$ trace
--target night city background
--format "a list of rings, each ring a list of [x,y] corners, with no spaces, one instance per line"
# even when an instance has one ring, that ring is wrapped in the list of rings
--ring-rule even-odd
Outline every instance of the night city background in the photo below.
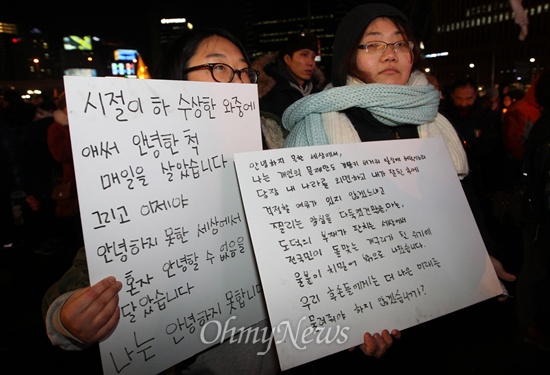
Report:
[[[292,33],[307,30],[318,36],[321,42],[321,60],[318,65],[329,76],[332,39],[340,19],[353,7],[364,2],[359,0],[335,1],[319,0],[315,1],[303,0],[259,1],[241,0],[232,2],[210,1],[204,8],[193,2],[183,2],[125,8],[118,3],[98,1],[70,9],[61,9],[46,3],[38,3],[27,9],[4,9],[0,15],[0,85],[25,91],[34,87],[46,90],[62,89],[62,75],[69,74],[147,78],[168,43],[176,36],[190,27],[221,26],[231,31],[242,41],[252,58],[273,51]],[[523,0],[523,6],[529,16],[529,32],[525,40],[519,40],[520,27],[514,21],[514,13],[508,0],[470,0],[458,1],[396,0],[385,2],[401,8],[413,22],[416,34],[423,46],[424,65],[444,84],[449,84],[457,76],[467,74],[476,79],[482,88],[504,84],[513,84],[524,90],[537,72],[550,63],[550,49],[543,47],[547,44],[544,39],[550,30],[550,0]],[[81,43],[83,37],[92,37],[89,50],[66,50],[62,38],[75,35]],[[117,61],[114,53],[117,49],[135,51],[135,55],[125,56],[136,61]],[[161,23],[161,19],[179,19],[179,23]],[[118,71],[111,66],[123,62],[122,68]],[[132,65],[127,71],[123,68],[128,64]]]

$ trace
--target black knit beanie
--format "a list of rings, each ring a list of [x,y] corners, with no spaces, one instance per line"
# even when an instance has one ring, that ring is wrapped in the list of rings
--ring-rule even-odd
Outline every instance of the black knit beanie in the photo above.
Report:
[[[287,42],[285,42],[280,51],[281,59],[287,54],[291,56],[298,50],[307,49],[314,51],[317,55],[318,51],[318,39],[311,34],[307,33],[302,33],[293,35],[288,38]]]
[[[389,17],[398,17],[402,19],[407,23],[409,22],[407,16],[395,7],[381,3],[371,3],[357,6],[346,15],[338,26],[335,36],[333,47],[332,82],[334,87],[346,85],[347,73],[343,65],[346,54],[353,48],[355,48],[355,44],[359,36],[372,21],[376,18],[384,16]]]

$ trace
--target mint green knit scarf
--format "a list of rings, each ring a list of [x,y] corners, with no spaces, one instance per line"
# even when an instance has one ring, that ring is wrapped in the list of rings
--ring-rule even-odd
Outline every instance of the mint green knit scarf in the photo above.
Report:
[[[438,113],[439,93],[427,81],[422,73],[414,72],[406,85],[369,84],[359,83],[353,79],[348,79],[348,85],[329,89],[300,99],[287,108],[282,117],[283,126],[290,131],[285,143],[285,147],[294,147],[329,144],[323,125],[322,114],[329,112],[338,112],[351,107],[358,107],[366,109],[380,122],[389,126],[396,126],[404,124],[413,124],[420,125],[433,121]]]

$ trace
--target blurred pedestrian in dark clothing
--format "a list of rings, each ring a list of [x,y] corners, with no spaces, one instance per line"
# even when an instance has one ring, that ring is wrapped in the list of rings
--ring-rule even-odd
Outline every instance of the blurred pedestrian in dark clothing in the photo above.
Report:
[[[490,87],[485,91],[485,95],[482,96],[482,104],[484,109],[488,109],[497,113],[498,116],[501,116],[501,101],[499,92],[496,87]]]
[[[458,78],[451,86],[448,98],[441,104],[441,112],[450,120],[461,138],[468,157],[472,186],[472,194],[476,195],[480,213],[477,217],[482,216],[485,223],[486,235],[491,237],[498,252],[499,258],[508,263],[507,269],[518,263],[517,256],[521,247],[521,233],[518,227],[513,226],[509,223],[502,223],[494,214],[494,203],[493,198],[496,192],[507,190],[513,183],[515,179],[511,171],[511,162],[504,148],[502,140],[501,117],[497,112],[483,106],[483,100],[478,94],[478,85],[471,77]]]
[[[60,176],[62,171],[61,164],[54,159],[48,147],[47,136],[50,125],[54,122],[53,113],[57,108],[54,101],[43,94],[40,102],[35,105],[35,116],[33,120],[23,125],[20,132],[24,151],[25,167],[27,171],[29,187],[40,203],[40,210],[32,214],[28,221],[29,230],[37,240],[37,244],[41,241],[40,248],[44,250],[51,247],[50,240],[53,235],[55,220],[55,201],[51,198],[56,176]]]
[[[34,105],[23,100],[20,93],[14,89],[9,89],[2,92],[0,99],[0,120],[2,124],[2,179],[2,194],[3,214],[2,227],[4,243],[11,246],[28,245],[33,245],[38,238],[33,232],[34,224],[34,219],[41,211],[40,191],[34,183],[35,171],[31,167],[34,162],[28,155],[34,149],[26,144],[25,133],[32,121],[36,113],[36,109]],[[11,206],[12,223],[10,225],[7,205]]]
[[[83,246],[83,237],[78,202],[75,169],[73,159],[66,102],[64,93],[61,93],[56,101],[57,109],[53,113],[54,121],[48,128],[47,139],[49,151],[55,160],[61,164],[62,170],[62,175],[58,177],[52,195],[56,202],[55,210],[58,221],[58,236],[67,239],[65,245],[76,252],[79,247]]]
[[[449,97],[442,103],[441,111],[451,122],[462,139],[468,157],[471,174],[477,191],[483,195],[502,189],[508,185],[508,169],[509,163],[502,144],[500,116],[496,116],[493,111],[484,108],[482,100],[478,94],[477,83],[469,77],[463,77],[458,79],[451,85]]]
[[[25,215],[31,212],[39,209],[39,205],[32,194],[28,194],[26,189],[27,183],[21,146],[20,142],[8,125],[8,124],[0,119],[0,243],[3,249],[18,247],[24,244],[26,239],[25,226]]]
[[[426,74],[426,78],[430,84],[432,84],[434,87],[439,93],[440,102],[441,100],[442,102],[445,98],[444,93],[443,91],[444,89],[440,84],[438,78],[433,74]]]
[[[47,141],[50,152],[54,159],[62,165],[62,174],[60,177],[61,181],[76,182],[75,172],[72,151],[68,118],[65,95],[62,93],[57,100],[57,108],[53,114],[53,121],[48,128],[47,135]]]
[[[33,104],[24,101],[18,91],[14,89],[9,89],[4,91],[0,97],[0,117],[6,122],[8,126],[15,135],[19,138],[21,129],[24,125],[33,120],[35,113],[35,108]]]
[[[525,143],[523,162],[523,172],[526,188],[533,213],[533,221],[525,223],[523,227],[524,242],[522,266],[518,278],[516,290],[516,309],[521,334],[524,340],[535,345],[540,349],[550,352],[550,341],[548,329],[550,321],[548,317],[549,311],[543,311],[539,309],[548,298],[548,293],[545,285],[548,285],[550,271],[550,70],[545,70],[534,86],[534,91],[536,102],[541,108],[541,115],[534,124]],[[546,332],[541,328],[545,326]]]

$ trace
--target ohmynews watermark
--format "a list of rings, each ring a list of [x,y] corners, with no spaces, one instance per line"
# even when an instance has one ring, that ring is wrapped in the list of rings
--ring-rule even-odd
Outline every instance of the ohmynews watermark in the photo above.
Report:
[[[270,349],[273,342],[280,344],[288,338],[294,347],[299,350],[305,350],[308,344],[315,342],[315,344],[330,344],[334,342],[341,344],[345,343],[348,338],[347,332],[351,328],[347,327],[342,328],[338,325],[334,327],[320,327],[314,328],[309,326],[301,330],[301,326],[306,317],[301,318],[294,330],[289,321],[283,321],[270,330],[269,327],[239,328],[233,327],[229,328],[229,323],[237,317],[232,316],[223,324],[216,320],[209,321],[202,327],[200,335],[201,341],[205,344],[222,343],[229,337],[229,343],[256,343],[260,342],[268,345],[266,350],[262,352],[257,352],[257,355],[265,355]],[[215,324],[216,333],[214,339],[208,340],[205,336],[205,328],[211,324]],[[274,332],[282,335],[279,339],[274,339]]]

